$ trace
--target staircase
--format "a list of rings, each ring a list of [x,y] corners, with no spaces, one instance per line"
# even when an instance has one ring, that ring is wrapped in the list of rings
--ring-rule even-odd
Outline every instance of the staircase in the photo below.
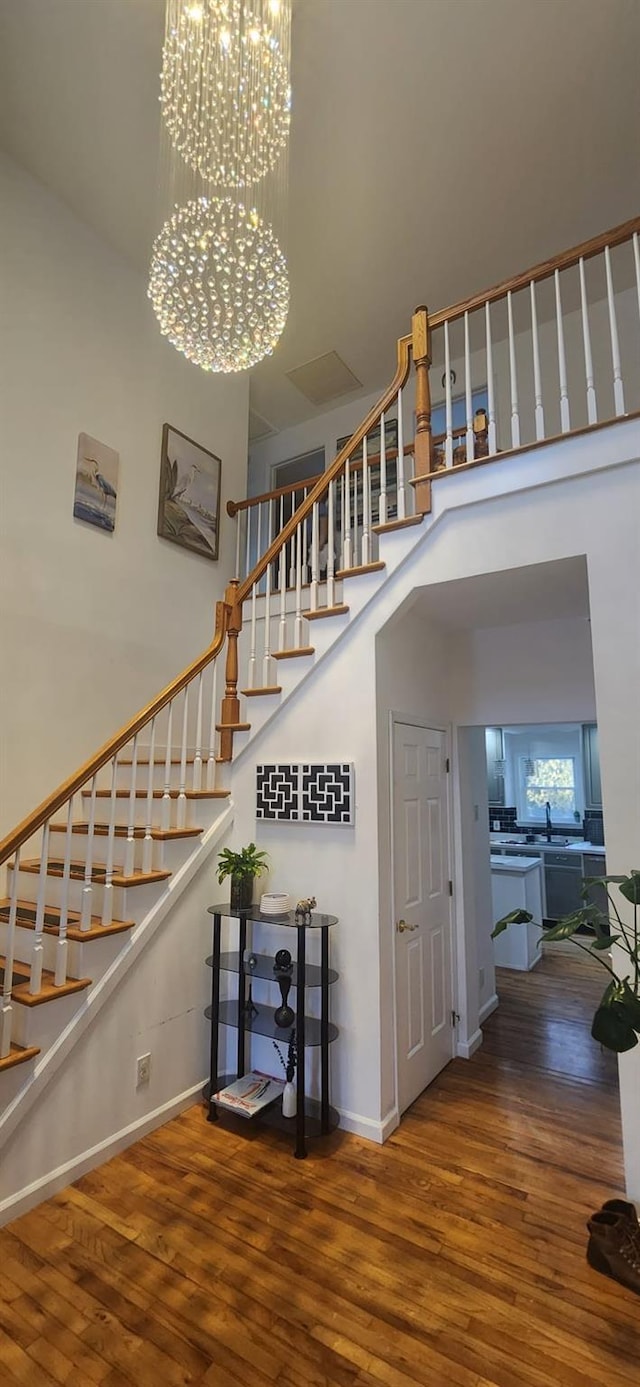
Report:
[[[395,592],[393,576],[407,571],[414,551],[426,552],[430,533],[446,514],[491,486],[485,468],[492,462],[494,478],[517,456],[547,443],[600,427],[591,337],[586,262],[602,262],[607,284],[606,315],[611,350],[607,421],[630,418],[629,400],[640,407],[640,379],[629,368],[626,408],[611,255],[617,247],[634,264],[640,310],[640,218],[478,297],[431,317],[423,307],[413,315],[411,334],[399,340],[395,379],[322,477],[293,496],[293,513],[284,520],[285,489],[233,505],[238,534],[236,573],[218,607],[213,644],[0,844],[0,864],[7,863],[7,886],[0,904],[0,1142],[11,1133],[106,999],[111,996],[195,873],[227,833],[233,820],[232,768],[340,642],[346,642],[384,592]],[[578,274],[585,384],[579,398],[569,398],[563,340],[562,276]],[[553,409],[545,417],[539,305],[545,288],[554,294],[558,430]],[[532,378],[525,391],[513,307],[519,293],[530,306]],[[445,380],[444,433],[432,436],[431,377]],[[461,428],[455,424],[450,365],[455,358],[464,383],[466,418]],[[509,404],[509,437],[499,435],[497,400],[502,385],[498,357],[504,366]],[[474,371],[487,381],[487,409],[473,409]],[[501,307],[509,320],[506,341],[499,339],[491,325]],[[510,473],[509,486],[528,485],[524,467],[519,481]],[[477,340],[483,332],[482,361],[478,364]],[[394,447],[386,445],[392,422]]]

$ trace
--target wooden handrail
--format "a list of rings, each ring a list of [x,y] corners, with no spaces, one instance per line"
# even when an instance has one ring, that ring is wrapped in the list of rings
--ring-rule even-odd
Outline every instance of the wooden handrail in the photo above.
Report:
[[[295,492],[315,484],[324,477],[325,472],[317,475],[272,491],[249,497],[242,501],[228,500],[227,505],[227,512],[232,519],[239,512]],[[387,449],[385,453],[385,462],[394,461],[398,456],[398,449]],[[381,454],[368,454],[368,466],[374,466],[380,462]],[[411,442],[403,446],[403,456],[413,456],[415,445]],[[351,462],[351,472],[362,470],[363,459]]]
[[[71,777],[64,782],[0,843],[0,866],[25,842],[90,779],[106,764],[164,708],[196,676],[217,656],[223,646],[227,628],[228,610],[225,602],[217,602],[216,607],[216,621],[214,639],[210,646],[198,657],[154,699],[125,725]]]
[[[331,482],[340,474],[344,464],[391,403],[408,378],[410,368],[411,336],[399,338],[397,345],[397,367],[393,381],[338,454],[331,466],[324,472],[306,498],[294,512],[280,533],[258,561],[251,572],[240,586],[237,595],[238,602],[242,604],[261,577],[304,520],[312,513],[315,503],[325,495]]]
[[[570,268],[580,261],[592,258],[608,247],[612,248],[630,239],[636,233],[640,233],[640,217],[635,217],[563,253],[542,262],[528,270],[500,283],[487,291],[476,294],[450,307],[429,315],[429,326],[432,331],[446,322],[452,322],[470,312],[503,298],[510,292],[515,292],[528,287],[531,282],[539,282],[552,276],[556,269],[563,270]]]

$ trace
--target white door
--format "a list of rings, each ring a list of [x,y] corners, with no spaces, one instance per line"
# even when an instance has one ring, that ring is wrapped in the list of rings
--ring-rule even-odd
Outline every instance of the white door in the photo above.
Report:
[[[402,1114],[454,1055],[454,1029],[452,1023],[452,962],[448,835],[448,809],[445,732],[396,722],[393,731],[393,820],[394,910],[398,1079],[398,1102]]]

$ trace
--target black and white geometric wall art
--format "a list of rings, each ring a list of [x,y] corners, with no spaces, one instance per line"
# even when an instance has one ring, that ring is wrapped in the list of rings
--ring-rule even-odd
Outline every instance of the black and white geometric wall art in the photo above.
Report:
[[[290,764],[263,764],[257,766],[256,795],[256,818],[263,821],[316,824],[330,826],[353,826],[355,820],[354,763],[336,762],[328,763],[302,762]]]

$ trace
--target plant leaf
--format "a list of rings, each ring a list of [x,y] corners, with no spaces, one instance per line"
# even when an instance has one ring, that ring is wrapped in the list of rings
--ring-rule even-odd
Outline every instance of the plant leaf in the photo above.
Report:
[[[636,1032],[640,1033],[640,998],[631,988],[626,981],[623,985],[623,994],[620,1005],[624,1008],[625,1014],[630,1024]]]
[[[614,1001],[608,1006],[600,1006],[594,1016],[591,1031],[592,1037],[606,1048],[616,1053],[623,1053],[635,1047],[638,1043],[638,1037],[628,1019],[624,1008],[620,1002]]]
[[[640,871],[633,868],[629,875],[620,882],[620,891],[623,896],[635,906],[640,905]]]
[[[496,938],[504,932],[512,924],[530,923],[534,918],[531,913],[519,907],[503,917],[497,922],[491,935],[492,940]]]
[[[544,930],[544,941],[561,941],[572,937],[578,930],[582,926],[590,923],[590,909],[586,907],[572,913],[560,920],[553,926]]]
[[[623,936],[611,936],[599,935],[596,939],[591,942],[589,946],[592,950],[608,952]]]

